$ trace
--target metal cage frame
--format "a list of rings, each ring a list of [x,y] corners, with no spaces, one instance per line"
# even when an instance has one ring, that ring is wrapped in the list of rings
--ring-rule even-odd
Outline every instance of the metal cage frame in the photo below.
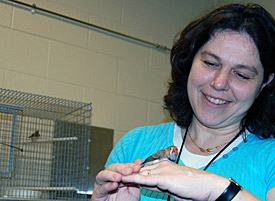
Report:
[[[92,108],[91,103],[86,103],[41,95],[0,88],[0,201],[8,199],[13,200],[29,199],[42,200],[87,200],[86,192],[88,188],[89,154],[91,112]]]

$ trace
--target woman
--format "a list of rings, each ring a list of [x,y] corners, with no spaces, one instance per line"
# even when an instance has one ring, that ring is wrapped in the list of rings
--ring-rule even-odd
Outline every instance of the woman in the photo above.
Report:
[[[173,47],[171,52],[172,78],[168,93],[164,98],[166,107],[170,112],[175,122],[139,128],[133,130],[123,137],[112,152],[106,164],[106,168],[97,175],[92,201],[119,200],[135,201],[140,200],[168,200],[172,197],[177,200],[215,200],[220,201],[257,200],[275,201],[275,195],[275,91],[274,86],[275,60],[275,21],[262,7],[255,5],[230,4],[217,9],[206,15],[192,22],[183,30],[179,39]],[[141,168],[141,162],[156,151],[174,144],[180,149],[178,164],[169,162],[162,162]],[[231,180],[231,176],[238,184]]]

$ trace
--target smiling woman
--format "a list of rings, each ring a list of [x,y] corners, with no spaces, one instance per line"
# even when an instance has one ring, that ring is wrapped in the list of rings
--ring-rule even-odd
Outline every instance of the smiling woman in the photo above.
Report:
[[[238,200],[261,201],[274,201],[275,197],[275,103],[275,22],[271,15],[259,5],[230,4],[219,8],[192,22],[182,31],[179,39],[174,45],[171,52],[172,78],[169,87],[168,94],[164,97],[165,107],[170,113],[175,122],[137,128],[131,131],[123,137],[113,150],[108,159],[105,170],[98,173],[95,184],[95,189],[92,201],[114,200],[143,201],[160,201],[174,199],[178,200],[223,201]],[[162,160],[166,155],[153,153],[168,146],[175,146],[180,149],[176,163],[166,160]],[[142,161],[148,157],[153,160],[152,164],[141,167]]]

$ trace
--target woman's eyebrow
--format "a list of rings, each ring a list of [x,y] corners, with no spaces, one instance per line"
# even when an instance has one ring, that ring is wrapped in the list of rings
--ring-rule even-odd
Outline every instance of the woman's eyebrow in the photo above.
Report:
[[[217,55],[207,51],[203,51],[200,53],[202,57],[210,56],[215,58],[216,60],[221,61],[222,59],[218,56]]]
[[[256,73],[254,74],[258,75],[258,73],[257,69],[253,66],[241,65],[241,64],[237,66],[237,68],[242,69],[246,69],[250,71]]]

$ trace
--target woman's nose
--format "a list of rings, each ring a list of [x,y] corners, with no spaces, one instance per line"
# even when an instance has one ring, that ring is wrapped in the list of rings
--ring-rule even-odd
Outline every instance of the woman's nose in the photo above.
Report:
[[[217,71],[216,74],[215,74],[213,79],[210,84],[213,88],[219,91],[225,91],[229,89],[229,72],[226,71],[221,69],[222,70]]]

